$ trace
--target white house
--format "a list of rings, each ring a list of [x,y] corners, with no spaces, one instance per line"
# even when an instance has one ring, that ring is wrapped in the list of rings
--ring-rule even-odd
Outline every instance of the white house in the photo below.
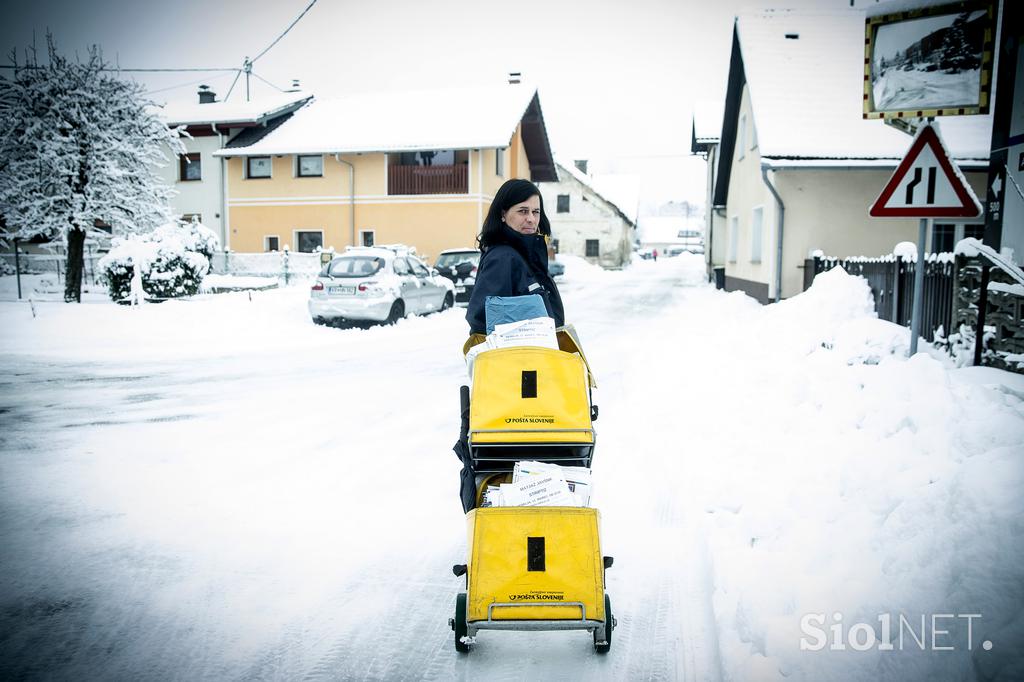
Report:
[[[175,212],[182,218],[196,217],[217,234],[224,249],[228,249],[230,236],[226,229],[228,224],[226,186],[224,170],[225,160],[212,156],[242,131],[251,128],[271,128],[280,124],[312,97],[310,93],[290,92],[264,97],[254,101],[225,102],[216,100],[216,94],[206,86],[200,86],[198,103],[167,104],[159,114],[170,127],[184,126],[191,138],[185,138],[184,142],[188,153],[162,169],[164,179],[179,192],[172,202]]]
[[[599,192],[598,187],[601,180],[585,174],[586,161],[577,162],[583,169],[572,163],[556,160],[557,181],[538,183],[552,229],[552,236],[558,252],[580,256],[592,263],[608,268],[620,268],[629,262],[633,245],[639,194],[636,188],[631,192],[629,186],[637,187],[631,178],[609,178],[604,183],[611,189]],[[610,199],[610,193],[615,193],[617,202]]]
[[[802,291],[804,261],[814,249],[835,257],[888,255],[898,242],[917,240],[918,220],[868,218],[868,210],[911,145],[911,137],[877,120],[862,118],[864,66],[864,12],[853,9],[804,11],[773,10],[736,18],[719,152],[708,158],[715,161],[712,209],[724,213],[725,222],[713,221],[710,242],[724,245],[724,288],[744,291],[763,302],[792,296]],[[977,196],[984,196],[992,125],[991,116],[941,117],[940,126],[947,146]],[[925,246],[930,251],[943,250],[965,236],[980,236],[984,229],[980,219],[937,220]]]
[[[697,208],[686,203],[681,205],[671,202],[660,208],[658,213],[641,216],[638,220],[637,232],[641,248],[647,252],[657,250],[659,257],[673,255],[686,251],[699,253],[703,247],[701,239],[703,235],[703,218]]]
[[[721,289],[724,284],[725,256],[726,252],[722,229],[725,225],[725,216],[723,211],[713,209],[714,190],[717,180],[718,160],[724,106],[722,101],[703,101],[697,103],[694,109],[691,134],[691,154],[702,155],[707,164],[704,225],[705,245],[705,260],[708,274]]]

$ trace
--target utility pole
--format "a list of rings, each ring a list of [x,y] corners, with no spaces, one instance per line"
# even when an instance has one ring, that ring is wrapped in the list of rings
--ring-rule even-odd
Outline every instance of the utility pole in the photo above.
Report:
[[[246,55],[243,65],[243,69],[245,73],[246,93],[246,102],[250,101],[250,76],[252,72],[252,61]]]

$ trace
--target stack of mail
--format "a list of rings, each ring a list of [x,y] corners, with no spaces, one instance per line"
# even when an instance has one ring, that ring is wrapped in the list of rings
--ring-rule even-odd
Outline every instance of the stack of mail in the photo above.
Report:
[[[484,506],[589,506],[591,487],[590,469],[582,467],[564,467],[554,464],[528,461],[516,463],[512,482],[488,487],[484,495]]]
[[[470,376],[472,376],[473,362],[478,354],[488,350],[518,346],[539,346],[557,350],[559,348],[553,319],[545,316],[503,324],[495,325],[494,331],[487,335],[485,341],[474,346],[466,353],[466,360]]]

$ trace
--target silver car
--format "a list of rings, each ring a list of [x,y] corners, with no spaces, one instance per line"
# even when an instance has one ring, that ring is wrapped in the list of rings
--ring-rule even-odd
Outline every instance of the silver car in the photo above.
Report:
[[[311,317],[316,324],[334,324],[370,322],[391,324],[408,315],[425,314],[450,308],[454,303],[454,286],[451,281],[431,270],[407,248],[399,246],[348,248],[344,254],[334,258],[323,268],[311,289],[308,306]]]

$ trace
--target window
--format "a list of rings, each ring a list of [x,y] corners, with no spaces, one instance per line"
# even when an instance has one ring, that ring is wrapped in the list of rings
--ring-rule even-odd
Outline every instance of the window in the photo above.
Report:
[[[247,178],[271,178],[271,157],[265,156],[263,157],[247,157]]]
[[[406,259],[401,257],[399,258],[394,258],[393,265],[394,272],[398,275],[410,275],[412,271]]]
[[[758,145],[757,136],[757,131],[756,126],[752,120],[751,122],[751,144],[750,149],[752,150],[756,149]]]
[[[557,195],[557,213],[570,213],[570,195],[565,194]]]
[[[187,153],[179,156],[179,181],[201,181],[201,158],[199,153]]]
[[[375,230],[360,230],[360,237],[361,245],[366,247],[370,247],[374,246],[375,240]]]
[[[959,241],[965,238],[974,238],[982,241],[984,235],[984,224],[980,223],[965,224],[961,223],[934,223],[932,233],[930,252],[935,253],[945,253],[952,252]]]
[[[760,263],[762,254],[762,234],[763,212],[763,207],[755,207],[753,211],[751,229],[751,252],[750,263]]]
[[[198,213],[191,213],[187,214],[183,214],[181,217],[182,222],[189,223],[195,222],[200,223],[202,222],[202,214]]]
[[[429,277],[429,271],[422,263],[415,258],[410,257],[407,260],[414,274],[418,277]]]
[[[305,253],[313,253],[319,248],[323,248],[323,232],[319,230],[309,230],[305,231],[296,231],[296,235],[297,251]]]
[[[955,233],[956,226],[951,223],[935,223],[933,226],[931,252],[938,253],[952,252],[954,247]]]
[[[557,239],[551,239],[551,247],[554,253],[557,254],[559,253],[559,240]]]
[[[728,262],[734,263],[737,262],[737,254],[738,232],[739,227],[738,222],[738,217],[733,216],[730,220],[728,250]]]
[[[481,255],[479,251],[461,251],[457,252],[441,253],[434,266],[440,269],[455,267],[463,263],[467,263],[472,267],[477,267]],[[470,268],[466,268],[468,273]]]
[[[279,238],[276,234],[271,236],[264,236],[264,252],[276,252],[280,250],[279,243]]]
[[[504,148],[498,148],[495,155],[496,161],[495,171],[498,176],[504,176]]]
[[[302,177],[322,177],[323,173],[323,159],[322,155],[299,155],[297,158],[297,176]]]
[[[413,165],[424,166],[451,165],[468,162],[468,152],[464,150],[457,150],[427,150],[416,152],[403,152],[393,155],[389,155],[389,162],[397,161],[397,165]]]
[[[746,143],[746,115],[741,115],[739,119],[737,135],[738,135],[738,158],[743,159],[745,155]]]
[[[586,257],[594,258],[599,257],[600,252],[599,249],[599,240],[593,239],[587,239],[585,246],[585,253]]]
[[[984,224],[966,224],[964,228],[963,238],[972,238],[980,240],[983,240],[984,236],[985,228]]]
[[[384,261],[381,257],[369,256],[342,256],[332,260],[328,266],[323,269],[323,274],[328,274],[332,277],[365,277],[378,273],[383,266]]]

